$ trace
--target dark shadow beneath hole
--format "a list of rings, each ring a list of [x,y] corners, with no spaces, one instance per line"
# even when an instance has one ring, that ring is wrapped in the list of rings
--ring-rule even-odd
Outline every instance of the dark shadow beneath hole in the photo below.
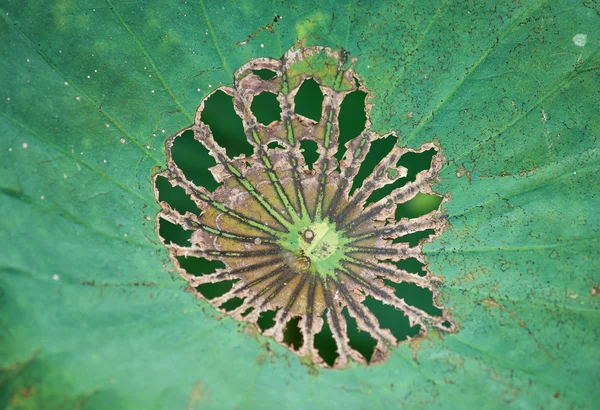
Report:
[[[257,75],[260,79],[265,80],[269,80],[275,77],[276,73],[275,72],[268,69],[260,69],[258,70],[252,70],[253,74]]]
[[[370,362],[376,346],[377,342],[369,333],[358,329],[358,327],[355,319],[351,317],[347,311],[347,308],[343,308],[343,314],[347,323],[347,328],[350,347],[357,351],[369,362]]]
[[[401,156],[401,157],[395,166],[401,166],[407,169],[407,173],[406,177],[398,179],[392,183],[384,186],[373,192],[367,200],[367,204],[378,201],[387,196],[395,189],[399,188],[405,185],[406,183],[414,181],[418,173],[424,170],[430,169],[431,165],[431,161],[436,152],[435,148],[420,153],[408,152]]]
[[[295,113],[318,122],[320,121],[322,114],[322,106],[324,97],[319,85],[314,79],[310,78],[304,81],[300,87],[294,99],[295,105]]]
[[[340,107],[339,120],[339,145],[338,152],[334,155],[339,162],[342,159],[346,151],[346,147],[344,146],[347,142],[361,134],[365,128],[366,120],[365,101],[367,94],[359,89],[346,95]]]
[[[353,181],[352,188],[350,194],[352,195],[357,188],[361,187],[364,181],[373,171],[385,156],[389,154],[398,140],[394,135],[389,135],[387,137],[373,141],[367,154],[361,165],[357,174]]]
[[[425,271],[424,264],[415,258],[409,258],[407,259],[402,259],[396,262],[389,260],[378,260],[380,262],[396,266],[398,269],[403,270],[407,272],[417,274],[420,276],[426,276],[427,272]]]
[[[213,283],[209,283],[201,284],[195,288],[206,298],[210,300],[223,295],[231,290],[233,286],[238,280],[227,280],[221,282]]]
[[[221,184],[217,183],[209,169],[217,163],[207,149],[198,141],[194,137],[194,131],[188,130],[175,139],[172,149],[172,156],[173,160],[182,171],[187,179],[192,181],[195,185],[204,187],[213,193]]]
[[[197,215],[200,213],[199,209],[186,193],[184,189],[178,186],[173,187],[165,177],[156,177],[156,187],[159,193],[159,201],[167,202],[173,209],[183,215],[187,212],[190,212]]]
[[[225,311],[229,312],[234,310],[243,304],[244,300],[243,298],[235,297],[234,297],[221,305],[220,308],[225,310]]]
[[[433,292],[429,289],[420,287],[414,284],[408,283],[407,282],[397,283],[384,279],[384,283],[388,286],[392,287],[395,291],[395,295],[399,298],[404,299],[407,304],[416,307],[433,316],[441,316],[443,311],[433,305]]]
[[[404,203],[396,205],[395,218],[398,221],[403,218],[408,218],[410,219],[419,217],[428,214],[428,213],[438,209],[443,199],[441,196],[432,194],[424,194],[420,192],[410,200]]]
[[[319,156],[317,149],[318,147],[316,142],[312,140],[301,140],[300,143],[301,151],[309,170],[312,170],[314,164],[317,160]]]
[[[172,243],[184,247],[188,247],[192,245],[190,241],[193,231],[188,231],[181,227],[180,225],[174,224],[164,219],[160,218],[159,223],[159,234],[164,240],[166,244]]]
[[[285,328],[284,333],[284,342],[289,346],[295,350],[299,350],[302,346],[304,342],[302,333],[299,324],[301,317],[295,317],[288,322]]]
[[[232,97],[222,91],[218,90],[205,100],[205,106],[201,116],[201,121],[208,125],[216,142],[226,150],[227,155],[232,158],[244,153],[248,158],[253,154],[253,148],[247,141],[242,120],[235,111]]]
[[[418,325],[411,327],[408,317],[402,312],[396,309],[392,305],[387,305],[369,296],[368,296],[363,303],[377,318],[381,327],[384,328],[389,329],[397,340],[401,341],[405,340],[409,337],[413,337],[419,333],[420,329]]]
[[[330,366],[334,366],[335,360],[340,356],[337,352],[337,345],[333,336],[330,328],[327,322],[326,312],[325,310],[322,317],[324,322],[321,331],[315,335],[314,340],[314,345],[318,352],[320,357]]]
[[[275,325],[275,321],[274,319],[277,312],[277,310],[273,311],[274,310],[268,310],[260,313],[257,323],[262,332],[273,327]]]
[[[269,92],[264,92],[253,97],[251,108],[252,113],[254,114],[258,122],[266,126],[275,121],[281,121],[281,108],[277,99],[276,95]]]
[[[396,238],[391,243],[408,243],[410,248],[418,245],[419,241],[426,238],[436,233],[433,229],[427,229],[425,230],[406,235]]]

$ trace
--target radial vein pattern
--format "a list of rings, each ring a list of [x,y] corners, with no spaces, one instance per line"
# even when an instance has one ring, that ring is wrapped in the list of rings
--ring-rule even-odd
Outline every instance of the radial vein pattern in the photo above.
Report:
[[[197,295],[238,320],[255,324],[264,335],[271,337],[307,361],[325,367],[343,367],[350,361],[374,364],[386,360],[392,347],[407,339],[425,336],[431,326],[448,333],[454,331],[456,326],[446,310],[436,304],[437,288],[442,279],[429,273],[422,254],[422,244],[439,235],[445,227],[445,219],[438,209],[417,217],[396,219],[397,206],[412,201],[418,194],[434,194],[431,187],[437,180],[443,161],[441,149],[431,142],[415,150],[400,147],[395,134],[381,136],[371,131],[368,117],[362,133],[340,145],[339,107],[347,96],[358,90],[367,93],[346,55],[327,48],[291,48],[280,60],[263,58],[253,60],[236,70],[233,87],[221,87],[202,101],[196,113],[194,124],[171,137],[166,142],[167,168],[155,176],[155,194],[162,208],[157,217],[157,227],[182,278],[186,280]],[[225,147],[227,140],[218,141],[214,125],[205,116],[207,101],[217,92],[229,99],[244,128],[246,153],[234,156]],[[174,159],[174,147],[180,139],[190,135],[214,159],[208,175],[191,178]],[[306,81],[316,81],[323,100],[319,121],[310,119],[297,112],[296,95]],[[392,137],[396,142],[358,186],[354,183],[374,142]],[[407,176],[407,169],[400,164],[404,154],[433,151],[430,166],[399,187],[393,184]],[[196,209],[184,211],[173,205],[160,188],[159,179],[165,179],[194,203]],[[258,121],[258,95],[271,96],[278,106],[279,118],[265,125]],[[398,288],[403,285],[430,292],[432,310],[408,304],[411,294],[399,295]],[[189,240],[182,244],[168,239],[160,230],[165,221],[188,232]],[[194,271],[187,262],[192,259],[203,262],[219,260],[221,267],[208,271]],[[314,141],[318,157],[311,167],[301,146],[302,141]],[[427,230],[434,232],[411,247],[402,237]],[[422,272],[409,272],[401,266],[408,259],[424,265]],[[370,350],[353,337],[367,334],[372,343]],[[374,194],[387,187],[389,192],[377,201]],[[223,285],[210,292],[202,292],[212,284]],[[404,333],[394,323],[406,322]],[[335,344],[335,348],[327,347],[326,338]],[[195,167],[207,168],[206,163],[198,162]],[[217,188],[208,189],[210,178]]]

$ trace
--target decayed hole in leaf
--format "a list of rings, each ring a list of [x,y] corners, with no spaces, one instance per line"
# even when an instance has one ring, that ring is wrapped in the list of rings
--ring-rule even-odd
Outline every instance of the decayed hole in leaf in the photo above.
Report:
[[[365,103],[367,93],[361,90],[356,90],[346,95],[340,107],[339,120],[339,129],[340,129],[338,150],[334,157],[339,161],[342,160],[346,150],[345,144],[362,133],[365,128],[367,117],[366,118]]]
[[[229,312],[234,310],[243,304],[244,300],[244,298],[234,297],[221,305],[220,308],[228,312]]]
[[[284,337],[283,341],[295,350],[299,350],[302,346],[304,342],[301,330],[299,324],[301,317],[295,317],[288,322],[285,328],[284,333]]]
[[[200,212],[196,205],[186,193],[184,189],[178,186],[173,187],[165,177],[157,177],[156,186],[159,192],[159,200],[167,202],[171,208],[175,210],[183,216],[186,212],[190,212],[194,214],[199,214]]]
[[[389,195],[392,191],[405,185],[406,183],[414,181],[418,173],[431,167],[431,163],[432,157],[436,154],[436,150],[432,148],[423,152],[407,152],[403,155],[400,158],[396,165],[398,167],[403,167],[407,169],[406,177],[398,179],[392,183],[386,185],[374,191],[367,200],[367,203],[376,202]]]
[[[393,240],[392,243],[408,243],[410,247],[414,247],[418,245],[420,241],[431,236],[431,235],[435,234],[435,231],[431,229],[425,229],[427,230],[420,231],[410,234],[404,235]]]
[[[314,345],[319,355],[329,366],[333,366],[336,360],[339,356],[336,343],[330,328],[327,322],[325,311],[322,316],[323,322],[323,326],[320,332],[314,336]]]
[[[275,325],[275,317],[277,313],[277,310],[267,310],[261,312],[257,321],[257,324],[259,328],[260,328],[262,332],[271,328]]]
[[[318,122],[321,120],[322,114],[322,108],[324,96],[318,83],[313,78],[308,78],[301,85],[294,99],[295,107],[295,113]]]
[[[433,316],[441,316],[443,312],[433,304],[433,292],[429,289],[420,287],[414,284],[405,282],[401,283],[397,283],[386,280],[384,282],[395,290],[395,295],[399,298],[404,299],[407,304],[414,306]]]
[[[213,193],[220,185],[214,178],[210,170],[217,163],[207,149],[198,141],[194,137],[194,132],[188,129],[175,139],[171,151],[172,158],[186,178],[198,185],[204,187]],[[169,202],[168,197],[163,200]],[[162,188],[158,187],[159,193]]]
[[[408,338],[418,335],[420,331],[420,327],[417,325],[411,327],[409,319],[403,312],[390,305],[385,304],[378,300],[368,296],[363,303],[378,319],[381,327],[385,329],[389,329],[398,341],[402,341]]]
[[[270,70],[266,69],[260,69],[258,70],[253,70],[253,73],[259,77],[261,79],[266,81],[272,79],[278,75],[274,72]]]
[[[252,307],[250,307],[247,309],[242,313],[241,314],[242,317],[244,317],[248,315],[254,311],[254,308]]]
[[[263,92],[253,97],[251,108],[252,113],[254,114],[258,122],[266,126],[273,122],[281,120],[281,108],[276,95],[269,92]]]
[[[180,256],[176,258],[181,268],[191,275],[197,276],[201,276],[208,275],[215,273],[219,269],[225,269],[226,267],[224,263],[220,261],[216,260],[209,260],[205,258],[199,257],[184,256]]]
[[[420,192],[410,200],[396,206],[395,219],[398,220],[405,218],[413,219],[427,214],[439,208],[443,198],[441,196],[433,194],[424,194]]]
[[[268,149],[273,149],[277,148],[282,149],[282,150],[286,148],[280,144],[280,143],[276,141],[273,141],[267,144],[267,146]]]
[[[172,243],[181,246],[190,246],[191,242],[190,241],[193,231],[185,230],[184,228],[177,224],[172,223],[160,217],[159,222],[159,232],[160,236],[164,239],[165,243]]]
[[[349,195],[351,195],[360,187],[361,187],[365,179],[372,174],[374,169],[381,161],[393,148],[397,143],[397,137],[393,135],[389,135],[389,136],[373,141],[370,149],[360,167],[358,173],[354,179],[352,184],[352,188]]]
[[[311,140],[301,140],[300,143],[302,154],[309,170],[312,170],[314,164],[317,160],[319,156],[317,149],[318,147],[316,142]]]
[[[420,276],[426,276],[427,272],[425,268],[424,264],[415,258],[408,258],[406,259],[402,259],[398,261],[386,260],[379,260],[379,262],[386,264],[390,264],[396,266],[399,270],[403,270],[407,272],[416,274]]]
[[[233,286],[238,280],[226,280],[219,282],[211,282],[202,284],[197,286],[196,288],[205,298],[209,300],[222,296],[231,290]]]
[[[352,318],[345,307],[342,312],[347,324],[347,329],[350,347],[360,353],[365,358],[367,362],[370,362],[378,342],[367,332],[359,329],[355,319],[353,317]]]
[[[430,212],[450,195],[427,197],[437,180],[444,161],[440,146],[426,143],[417,153],[398,146],[394,132],[384,137],[364,127],[369,124],[364,87],[339,55],[330,50],[306,48],[299,54],[292,53],[279,60],[259,59],[237,70],[233,88],[224,86],[201,102],[190,130],[169,138],[165,146],[170,168],[155,179],[155,196],[160,202],[159,218],[181,226],[176,234],[185,235],[178,246],[171,246],[173,228],[164,222],[156,224],[173,260],[181,267],[180,274],[195,290],[196,296],[209,301],[217,310],[254,324],[266,335],[296,354],[313,358],[318,366],[342,367],[352,360],[373,364],[385,361],[397,338],[405,339],[421,328],[405,329],[406,319],[394,306],[402,306],[396,285],[416,282],[430,294],[417,293],[429,299],[430,307],[419,303],[414,292],[404,298],[412,320],[424,327],[432,323],[427,314],[409,300],[447,319],[447,311],[436,307],[432,297],[441,278],[428,270],[421,246],[444,231],[445,219],[440,212]],[[237,158],[223,138],[229,136],[217,127],[228,120],[211,120],[209,114],[218,107],[219,99],[225,100],[229,113],[248,128],[237,132],[255,152]],[[255,96],[268,92],[276,96],[282,113],[268,126],[258,125],[257,120],[271,121],[252,111]],[[202,155],[212,161],[202,163],[205,174],[223,182],[214,189],[206,189],[208,178],[198,177],[189,170]],[[407,209],[424,198],[431,202],[428,208],[395,214],[398,203]],[[272,66],[272,80],[260,80],[252,69]],[[200,156],[184,151],[186,139],[206,150]],[[342,124],[360,110],[361,129]],[[339,150],[340,139],[350,147],[340,163],[333,157]],[[445,328],[437,320],[433,325],[439,330],[456,331],[457,327],[448,319],[450,326]],[[325,52],[325,60],[304,61]],[[327,68],[322,79],[318,73],[324,62]],[[219,265],[199,268],[191,265],[204,263]],[[310,74],[291,66],[310,67]],[[422,164],[410,164],[412,158],[422,160]],[[379,194],[382,200],[367,206]],[[318,123],[310,119],[310,107]],[[408,241],[412,248],[397,243]],[[315,98],[308,98],[312,86]],[[353,98],[358,108],[350,108]],[[416,215],[428,213],[415,221]]]
[[[223,91],[217,90],[207,98],[201,117],[201,121],[209,126],[214,139],[221,147],[225,148],[227,154],[231,159],[243,154],[249,157],[253,154],[253,149],[247,140],[242,120],[235,111],[232,97]]]

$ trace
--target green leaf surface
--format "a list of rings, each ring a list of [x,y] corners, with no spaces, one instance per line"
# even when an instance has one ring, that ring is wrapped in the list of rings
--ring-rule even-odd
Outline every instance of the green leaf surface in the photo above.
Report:
[[[226,2],[18,1],[6,0],[1,4],[0,37],[0,407],[13,409],[378,408],[594,408],[600,386],[599,227],[600,150],[600,4],[595,1],[422,1]],[[210,305],[185,292],[155,231],[154,219],[159,207],[152,195],[151,172],[165,165],[164,139],[192,123],[196,107],[211,88],[231,84],[234,69],[259,56],[279,57],[300,38],[305,44],[342,48],[358,59],[356,70],[370,92],[372,130],[382,133],[397,130],[402,144],[414,147],[437,139],[448,162],[442,170],[439,192],[451,192],[452,200],[444,206],[451,226],[425,249],[432,272],[443,277],[440,303],[449,308],[460,329],[457,334],[439,335],[395,349],[389,361],[377,366],[310,372],[295,355],[216,312]]]

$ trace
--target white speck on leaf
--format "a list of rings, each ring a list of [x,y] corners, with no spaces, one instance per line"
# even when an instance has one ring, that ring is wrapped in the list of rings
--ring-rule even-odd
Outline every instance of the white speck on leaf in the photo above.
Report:
[[[22,143],[22,148],[25,149],[29,148],[28,147],[28,144],[25,142]]]
[[[575,35],[574,35],[572,39],[573,43],[577,46],[579,47],[583,47],[586,45],[587,39],[587,34],[579,33]]]
[[[61,277],[57,274],[54,274],[52,277],[53,280],[58,281],[60,278]]]
[[[121,138],[120,141],[123,145],[124,144],[126,143],[126,140],[123,138]]]

